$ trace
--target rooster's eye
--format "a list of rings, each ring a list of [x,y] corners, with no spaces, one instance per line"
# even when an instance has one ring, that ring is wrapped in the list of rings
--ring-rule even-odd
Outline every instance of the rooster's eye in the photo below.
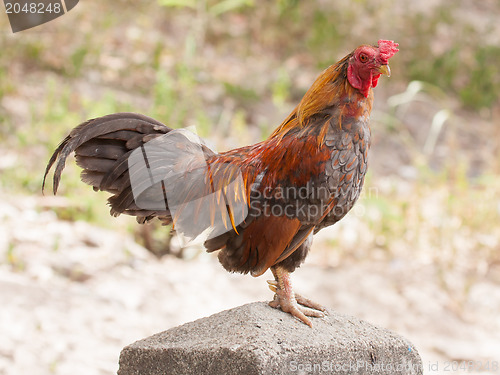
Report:
[[[368,61],[368,57],[367,55],[363,53],[364,54],[360,54],[359,58],[362,63],[364,63]]]

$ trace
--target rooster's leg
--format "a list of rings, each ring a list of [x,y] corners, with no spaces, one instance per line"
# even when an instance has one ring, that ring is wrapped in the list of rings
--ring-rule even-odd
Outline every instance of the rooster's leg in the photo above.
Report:
[[[290,273],[283,268],[278,266],[270,267],[275,279],[274,281],[268,281],[270,289],[275,293],[274,300],[268,303],[270,306],[276,308],[280,307],[285,312],[289,313],[311,327],[313,326],[308,316],[319,317],[324,317],[324,313],[326,312],[326,308],[315,302],[301,296],[293,292],[290,277]]]

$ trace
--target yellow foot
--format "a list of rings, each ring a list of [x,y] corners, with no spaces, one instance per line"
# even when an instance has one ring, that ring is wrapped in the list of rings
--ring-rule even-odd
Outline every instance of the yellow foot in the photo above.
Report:
[[[268,281],[269,287],[275,294],[273,301],[269,302],[269,306],[276,308],[281,308],[281,310],[290,314],[309,326],[312,327],[312,321],[307,317],[323,317],[327,313],[325,307],[298,294],[295,294],[292,289],[290,279],[289,272],[279,267],[273,267],[272,270],[276,280]]]

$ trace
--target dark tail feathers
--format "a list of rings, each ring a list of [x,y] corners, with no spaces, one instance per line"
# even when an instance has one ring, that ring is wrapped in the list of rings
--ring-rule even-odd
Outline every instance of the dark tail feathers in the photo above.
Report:
[[[81,176],[82,181],[92,186],[95,191],[106,191],[113,194],[108,200],[111,207],[111,215],[116,216],[122,213],[137,216],[137,220],[142,223],[154,217],[158,217],[165,222],[169,222],[171,218],[169,210],[159,211],[153,211],[141,209],[135,204],[128,172],[128,158],[133,151],[155,137],[168,133],[172,129],[157,121],[141,114],[129,113],[116,113],[87,121],[74,128],[53,153],[46,168],[43,180],[42,191],[44,190],[46,178],[51,168],[55,163],[55,169],[53,179],[53,190],[56,195],[67,157],[73,152],[75,152],[77,164],[83,169]]]

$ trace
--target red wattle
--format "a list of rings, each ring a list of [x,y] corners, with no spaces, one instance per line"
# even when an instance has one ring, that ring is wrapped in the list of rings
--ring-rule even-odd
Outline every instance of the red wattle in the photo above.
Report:
[[[372,87],[374,78],[371,74],[367,79],[363,79],[358,76],[355,72],[352,66],[349,63],[347,77],[349,82],[351,86],[357,89],[361,92],[363,96],[368,97],[370,88]],[[375,84],[376,86],[380,74],[375,78]]]

